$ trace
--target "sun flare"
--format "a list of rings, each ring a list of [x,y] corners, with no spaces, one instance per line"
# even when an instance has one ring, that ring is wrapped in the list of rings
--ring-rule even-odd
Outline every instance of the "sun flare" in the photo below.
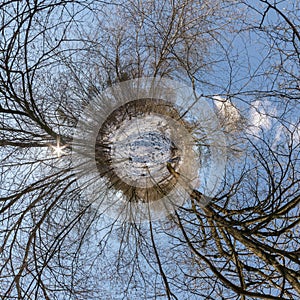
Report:
[[[58,157],[60,157],[66,153],[64,150],[67,146],[68,145],[65,145],[61,146],[59,137],[57,140],[57,142],[55,146],[53,145],[51,145],[51,147],[53,150],[53,154],[57,156]]]

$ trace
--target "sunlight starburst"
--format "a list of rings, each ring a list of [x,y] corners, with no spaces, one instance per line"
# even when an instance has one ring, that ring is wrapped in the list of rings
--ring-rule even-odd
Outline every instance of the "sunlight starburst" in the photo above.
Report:
[[[57,141],[55,147],[54,145],[50,145],[53,151],[53,154],[57,156],[58,158],[67,153],[63,150],[67,147],[67,145],[63,145],[63,147],[60,142],[60,138],[58,136]]]

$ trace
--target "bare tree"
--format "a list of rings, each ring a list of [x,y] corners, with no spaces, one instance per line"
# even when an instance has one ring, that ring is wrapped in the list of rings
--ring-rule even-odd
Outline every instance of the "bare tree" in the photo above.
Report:
[[[299,3],[286,1],[134,1],[88,1],[47,0],[43,1],[3,1],[0,5],[0,150],[1,163],[0,182],[0,294],[2,299],[250,299],[296,299],[300,296],[299,193],[300,113],[299,62]],[[196,108],[183,101],[145,98],[123,103],[109,115],[99,132],[97,143],[92,145],[100,177],[107,181],[98,189],[103,202],[93,204],[86,196],[95,180],[91,174],[85,186],[78,178],[81,161],[72,161],[78,127],[88,108],[96,102],[100,111],[114,106],[102,95],[113,86],[126,83],[130,80],[149,76],[184,83],[197,95],[198,110],[207,103],[215,110],[217,117],[215,139],[226,137],[226,169],[219,191],[207,196],[202,186],[206,176],[201,173],[199,186],[186,178],[192,171],[209,167],[213,158],[224,155],[225,151],[214,154],[210,135],[204,133]],[[173,147],[170,155],[156,174],[165,178],[153,187],[131,187],[127,181],[121,181],[119,174],[134,159],[123,151],[113,169],[111,158],[111,133],[128,119],[148,116],[160,114],[177,122],[166,130],[173,138],[177,124],[184,128],[179,134],[195,137],[192,148],[198,156],[200,166],[179,162],[180,151],[166,137],[162,140]],[[143,202],[154,202],[170,194],[175,184],[184,182],[184,187],[177,195],[181,205],[165,218],[156,221],[120,220],[109,217],[103,210],[104,202],[122,194],[130,207]],[[157,129],[150,139],[158,139],[160,147],[167,153]],[[150,173],[148,166],[139,173],[141,184]],[[147,138],[147,134],[139,132],[137,141]],[[92,120],[88,125],[94,131]]]

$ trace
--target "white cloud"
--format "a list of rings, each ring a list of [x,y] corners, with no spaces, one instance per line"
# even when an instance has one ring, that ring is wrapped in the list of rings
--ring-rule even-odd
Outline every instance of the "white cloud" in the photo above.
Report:
[[[250,126],[248,130],[253,134],[258,135],[261,131],[268,130],[271,128],[271,119],[270,112],[269,112],[265,109],[270,106],[270,103],[266,101],[263,102],[259,100],[255,100],[257,101],[252,102],[250,112],[249,122],[251,126]]]

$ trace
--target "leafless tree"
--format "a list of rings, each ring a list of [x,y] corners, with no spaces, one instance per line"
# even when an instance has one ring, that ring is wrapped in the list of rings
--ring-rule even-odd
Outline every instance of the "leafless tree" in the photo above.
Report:
[[[297,299],[300,295],[300,246],[299,242],[300,162],[300,97],[299,74],[300,56],[299,5],[297,1],[242,0],[214,1],[156,0],[142,1],[70,1],[66,0],[20,1],[0,2],[0,153],[1,161],[0,184],[0,299],[248,299]],[[214,108],[222,131],[227,140],[226,171],[221,187],[207,202],[201,187],[188,189],[189,199],[165,219],[152,222],[119,222],[109,217],[84,197],[71,157],[73,134],[85,108],[106,89],[117,83],[148,76],[175,80],[186,84]],[[180,180],[181,175],[173,164],[167,162],[164,170],[173,181]],[[103,192],[103,197],[109,197],[112,189],[126,190],[110,178],[111,182]],[[108,176],[104,170],[106,154],[104,150],[98,162],[103,176]],[[200,129],[190,119],[182,123],[192,132]],[[150,105],[138,107],[140,112],[158,109]],[[164,113],[171,117],[177,114],[162,104]],[[203,157],[210,147],[203,145]]]

